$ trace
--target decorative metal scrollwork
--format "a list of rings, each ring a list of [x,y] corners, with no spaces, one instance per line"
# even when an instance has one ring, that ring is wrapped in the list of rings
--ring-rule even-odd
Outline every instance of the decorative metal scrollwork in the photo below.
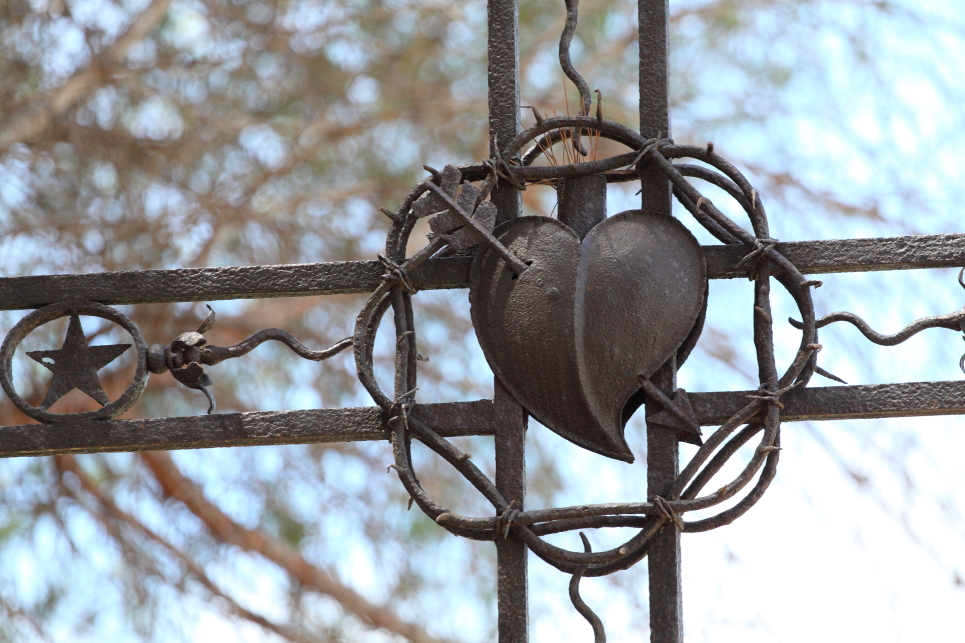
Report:
[[[225,360],[243,356],[264,342],[271,340],[281,342],[302,358],[317,361],[328,359],[352,345],[352,338],[344,339],[323,350],[313,350],[306,347],[288,332],[275,328],[263,330],[230,347],[221,347],[208,344],[204,336],[214,325],[217,316],[208,305],[209,314],[196,331],[182,333],[169,346],[154,344],[148,348],[140,332],[131,320],[114,308],[99,303],[83,301],[52,304],[27,315],[7,335],[0,351],[0,385],[21,412],[41,422],[63,422],[112,419],[130,409],[145,391],[149,373],[162,374],[169,371],[178,382],[190,388],[202,391],[209,401],[208,414],[215,410],[215,399],[209,388],[213,385],[210,376],[203,371],[202,365],[215,365]],[[71,317],[62,349],[27,352],[27,355],[51,371],[53,376],[41,405],[35,408],[17,393],[12,380],[12,362],[17,348],[26,336],[41,325],[65,317]],[[117,400],[110,402],[96,373],[130,348],[132,344],[119,344],[104,346],[89,346],[79,316],[100,317],[121,326],[132,336],[137,354],[137,364],[133,382]],[[76,387],[103,406],[100,410],[70,413],[52,413],[47,410],[57,401]]]
[[[415,400],[417,355],[410,293],[390,274],[371,296],[356,321],[355,350],[360,380],[388,415],[396,460],[395,467],[409,494],[426,514],[454,534],[477,539],[494,539],[510,529],[540,557],[565,572],[596,576],[627,568],[645,555],[647,541],[665,525],[675,523],[685,531],[703,531],[731,522],[756,503],[773,478],[779,455],[779,412],[781,395],[791,388],[805,385],[814,371],[819,346],[810,289],[813,285],[779,251],[770,236],[765,214],[757,194],[740,172],[710,149],[676,145],[667,140],[646,140],[619,123],[583,116],[543,119],[502,149],[503,170],[521,184],[603,173],[610,180],[631,180],[647,165],[657,166],[673,184],[677,199],[713,234],[726,243],[739,243],[747,249],[747,272],[755,281],[755,339],[762,376],[761,392],[723,426],[708,437],[678,479],[668,497],[641,502],[526,511],[513,510],[495,488],[495,484],[421,417]],[[497,517],[465,517],[436,503],[423,490],[412,467],[408,443],[413,437],[420,440],[449,462],[493,504]],[[535,142],[534,149],[543,149],[575,127],[628,145],[633,151],[614,158],[562,166],[530,167],[537,154],[519,152],[525,143]],[[804,318],[801,346],[785,373],[779,376],[774,359],[769,296],[772,275],[791,292]],[[410,258],[404,250],[416,218],[411,211],[425,194],[439,194],[435,175],[416,187],[395,213],[385,253],[403,275],[446,247],[445,239],[438,237]],[[755,235],[746,232],[697,191],[685,178],[685,173],[705,176],[712,170],[684,166],[683,171],[671,160],[691,157],[716,169],[713,183],[724,186],[748,212]],[[569,551],[546,542],[542,537],[551,533],[601,527],[640,527],[641,531],[622,546],[603,552]],[[389,308],[393,308],[398,348],[394,393],[390,397],[381,390],[373,374],[372,347],[379,322]],[[713,493],[700,496],[701,489],[738,448],[761,432],[759,446],[739,477]],[[758,481],[737,505],[711,518],[688,523],[679,518],[685,513],[716,506],[740,494],[760,472]],[[463,183],[490,180],[501,160],[496,159],[484,164],[445,169],[441,178],[458,169]],[[499,242],[499,231],[484,243],[502,256],[512,252]],[[446,205],[458,216],[453,204]]]
[[[322,361],[337,354],[352,345],[352,338],[346,338],[325,349],[316,351],[307,348],[288,332],[275,328],[260,331],[243,341],[229,347],[221,347],[208,344],[204,336],[216,323],[215,311],[208,306],[209,313],[196,331],[182,333],[168,346],[153,343],[148,352],[148,369],[155,374],[162,374],[169,371],[176,380],[187,387],[203,392],[209,402],[208,414],[212,413],[217,406],[214,397],[209,388],[213,385],[210,376],[203,371],[202,365],[215,365],[225,360],[245,355],[264,342],[271,340],[278,341],[286,345],[300,357],[314,361]]]
[[[731,523],[756,504],[773,480],[779,459],[781,397],[793,388],[806,386],[814,373],[841,381],[817,365],[819,327],[838,320],[852,321],[872,340],[881,338],[846,313],[816,321],[811,290],[822,282],[808,280],[780,251],[780,242],[772,237],[759,195],[739,170],[716,153],[712,144],[702,147],[678,145],[668,138],[646,139],[624,125],[603,118],[599,92],[595,117],[591,117],[589,88],[570,63],[568,45],[576,25],[577,0],[567,0],[568,21],[560,44],[561,65],[581,91],[580,115],[545,118],[532,108],[535,124],[504,145],[494,140],[495,157],[482,163],[436,170],[407,196],[395,212],[384,210],[393,223],[387,239],[385,263],[391,268],[358,315],[354,337],[356,364],[360,381],[387,415],[398,477],[413,500],[428,517],[455,535],[482,540],[504,538],[511,532],[542,560],[573,576],[569,590],[575,607],[591,623],[596,641],[605,641],[602,623],[579,596],[579,579],[624,570],[646,556],[649,542],[664,527],[699,533]],[[560,187],[564,181],[593,176],[604,177],[606,182],[632,181],[656,169],[671,183],[674,197],[708,232],[724,244],[743,246],[745,256],[739,263],[754,284],[753,332],[760,378],[759,393],[750,396],[745,406],[704,439],[684,391],[663,392],[649,380],[650,372],[630,374],[639,377],[640,394],[664,409],[649,420],[700,446],[666,495],[639,502],[566,507],[522,511],[504,498],[490,479],[421,415],[416,401],[418,356],[411,298],[416,293],[407,275],[432,256],[466,248],[467,238],[453,243],[453,232],[468,232],[469,240],[479,244],[473,270],[489,270],[483,279],[505,279],[501,296],[495,286],[486,291],[487,297],[497,293],[497,308],[513,300],[511,280],[524,281],[528,269],[536,272],[548,299],[560,290],[552,274],[538,268],[531,246],[540,233],[520,231],[520,223],[492,229],[485,199],[498,179],[520,190],[535,182]],[[494,516],[464,516],[436,502],[423,490],[412,464],[410,440],[419,439],[463,475],[493,506]],[[781,374],[775,360],[770,290],[772,277],[790,293],[800,312],[801,341],[790,363]],[[373,344],[380,321],[392,308],[397,348],[393,394],[384,393],[373,374]],[[584,158],[583,137],[600,137],[626,145],[630,151],[613,157],[563,165],[533,166],[535,161],[562,141]],[[582,531],[583,551],[565,549],[543,540],[548,534],[612,527],[638,528],[637,534],[618,547],[594,553]],[[622,440],[622,429],[603,425],[595,437],[566,431],[542,421],[568,439],[610,457],[632,459]],[[698,178],[724,190],[748,215],[752,233],[733,222],[687,179]],[[742,446],[756,438],[757,446],[741,473],[715,491],[701,494],[706,486]],[[486,349],[491,322],[500,323],[500,314],[477,324],[477,301],[473,301],[474,326],[493,371],[506,376],[506,358]],[[418,217],[434,215],[431,242],[411,257],[405,256],[408,240]],[[965,312],[917,322],[898,335],[902,337],[929,327],[965,328]],[[698,340],[704,312],[686,319],[693,329],[676,351],[682,362]],[[716,507],[743,494],[735,504],[708,518],[687,521],[685,514]],[[530,413],[546,413],[547,405],[527,400],[527,390],[513,394]],[[594,229],[574,232],[579,239],[593,237]],[[676,240],[668,252],[678,251],[687,244]],[[522,379],[538,377],[538,369],[530,369]],[[476,272],[471,280],[470,301],[477,284]],[[527,350],[515,350],[517,358],[528,359]],[[547,334],[557,331],[544,320],[542,325]],[[499,257],[480,269],[485,256]],[[580,256],[590,253],[584,240]],[[586,290],[598,284],[580,281]],[[583,378],[577,393],[587,391]],[[578,364],[580,379],[588,371]],[[662,329],[639,329],[658,334]],[[539,329],[525,337],[539,337]]]
[[[112,307],[94,302],[65,302],[46,306],[27,315],[7,334],[0,351],[0,382],[6,394],[23,413],[41,422],[60,422],[109,419],[126,412],[139,398],[147,385],[147,348],[142,335],[130,319]],[[31,352],[27,355],[53,372],[53,377],[40,408],[30,405],[17,393],[12,380],[12,361],[17,348],[27,335],[42,325],[64,317],[71,318],[62,349]],[[132,336],[137,357],[134,380],[117,400],[110,402],[101,385],[97,372],[130,348],[130,343],[105,346],[89,346],[79,316],[98,317],[119,325]],[[52,413],[47,410],[57,401],[76,387],[103,405],[99,410],[65,414]]]
[[[507,142],[493,140],[494,157],[480,163],[433,170],[393,211],[382,209],[392,223],[381,262],[387,272],[358,314],[353,336],[316,352],[282,329],[266,329],[231,347],[211,346],[205,336],[216,323],[213,309],[195,331],[183,333],[168,345],[147,345],[133,322],[114,308],[93,302],[61,302],[30,313],[11,330],[0,349],[0,383],[17,408],[40,422],[110,419],[128,410],[144,391],[149,373],[170,373],[181,384],[202,392],[215,410],[211,378],[202,368],[244,355],[267,340],[281,341],[302,358],[320,362],[353,345],[358,378],[386,417],[397,474],[410,497],[428,517],[455,536],[492,541],[513,534],[542,559],[571,577],[570,594],[574,606],[592,625],[596,642],[606,641],[602,622],[579,596],[580,579],[626,570],[647,555],[650,540],[664,528],[699,533],[731,523],[756,504],[774,479],[779,459],[782,395],[808,384],[814,373],[842,381],[818,366],[818,329],[838,321],[850,322],[876,344],[895,345],[930,327],[965,331],[965,311],[919,320],[894,335],[881,335],[852,313],[835,313],[817,320],[810,291],[822,283],[806,279],[773,239],[759,194],[739,170],[708,146],[678,145],[669,137],[645,138],[627,126],[604,118],[599,91],[595,116],[589,86],[572,65],[568,47],[576,28],[578,0],[566,0],[567,19],[560,43],[560,65],[580,91],[580,114],[545,118],[531,107],[535,123]],[[500,382],[527,411],[561,436],[594,452],[629,462],[634,458],[622,434],[629,416],[645,399],[663,410],[648,417],[650,426],[671,431],[698,448],[665,495],[634,502],[525,510],[505,498],[490,479],[423,416],[416,400],[418,355],[412,301],[417,290],[409,275],[430,257],[475,252],[469,295],[478,339]],[[495,188],[523,190],[536,183],[562,188],[570,182],[591,178],[597,189],[657,173],[670,183],[674,197],[700,226],[724,244],[743,250],[739,265],[754,284],[753,335],[761,385],[741,409],[704,437],[685,390],[663,390],[651,380],[663,365],[683,364],[699,338],[707,306],[707,270],[702,251],[692,234],[668,212],[631,211],[570,226],[557,219],[527,216],[496,226],[498,211],[490,196]],[[454,467],[493,507],[493,515],[464,516],[430,498],[418,480],[411,457],[411,440],[419,440]],[[71,318],[62,348],[27,353],[55,375],[39,408],[19,397],[12,383],[12,358],[25,337],[42,324],[64,317]],[[133,382],[116,401],[110,403],[96,372],[133,345],[89,346],[79,319],[85,314],[120,324],[131,336],[138,360]],[[772,278],[788,291],[800,312],[800,321],[788,320],[801,334],[797,351],[781,373],[775,358],[771,301]],[[392,309],[397,350],[392,393],[383,392],[374,374],[374,342],[381,320]],[[722,189],[748,216],[751,232],[729,218],[689,181],[693,177]],[[758,444],[738,475],[713,492],[703,490],[740,448],[754,439]],[[76,387],[103,405],[100,410],[68,414],[49,413],[50,406]],[[633,528],[639,531],[618,547],[594,552],[583,529]],[[627,147],[628,152],[591,161],[581,140],[607,139]],[[409,237],[420,218],[429,219],[429,244],[407,257]],[[561,142],[573,148],[575,163],[533,165]],[[582,551],[550,544],[544,536],[579,530]],[[712,509],[737,498],[736,503],[705,519],[685,520],[690,512]],[[965,289],[965,267],[958,280]]]

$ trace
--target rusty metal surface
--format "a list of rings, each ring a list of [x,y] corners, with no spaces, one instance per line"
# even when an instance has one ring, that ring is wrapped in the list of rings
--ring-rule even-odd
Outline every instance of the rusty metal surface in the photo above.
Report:
[[[113,305],[235,299],[310,296],[372,292],[381,282],[385,269],[380,261],[355,261],[281,265],[108,272],[82,275],[48,275],[0,278],[0,311],[34,308],[76,297]],[[822,274],[890,270],[960,267],[965,264],[965,233],[868,239],[788,242],[776,247],[805,274]],[[419,290],[468,288],[471,258],[465,257],[430,258],[409,276]],[[703,246],[710,279],[746,277],[746,269],[736,266],[747,252],[741,247]]]
[[[639,48],[639,88],[640,104],[639,108],[640,130],[645,139],[670,137],[669,94],[669,31],[668,26],[669,0],[638,0]]]
[[[42,365],[53,373],[47,392],[39,408],[45,411],[62,397],[75,388],[85,393],[103,406],[107,406],[110,402],[101,384],[97,372],[129,349],[132,344],[122,344],[89,346],[78,314],[71,314],[67,332],[62,348],[27,352],[28,356]]]
[[[69,453],[78,454],[85,453],[183,449],[376,440],[386,440],[389,436],[379,407],[351,407],[345,408],[271,412],[231,413],[214,415],[134,420],[77,421],[70,424],[32,424],[0,427],[0,457],[44,456]],[[414,412],[417,417],[447,429],[440,432],[445,437],[493,434],[493,404],[490,399],[470,402],[421,405]]]
[[[623,408],[640,387],[638,375],[649,376],[675,352],[691,331],[703,307],[706,273],[699,245],[686,228],[673,218],[642,211],[630,211],[608,218],[592,230],[582,244],[572,230],[555,219],[528,217],[503,225],[498,239],[531,266],[519,276],[494,253],[482,252],[474,265],[470,297],[476,334],[493,371],[517,400],[540,422],[563,437],[597,453],[627,461],[634,459],[623,437]]]
[[[823,387],[812,387],[788,391],[780,399],[785,406],[780,415],[781,422],[814,421],[948,415],[965,415],[965,381],[935,382]],[[725,421],[745,404],[756,391],[737,392],[690,393],[689,397],[701,426],[713,426]]]
[[[670,83],[669,0],[638,0],[638,13],[640,56],[640,133],[647,139],[670,138]],[[648,574],[650,589],[650,643],[679,643],[683,641],[683,598],[681,574],[680,532],[669,523],[648,544]],[[662,497],[668,493],[679,473],[678,434],[661,426],[647,423],[647,498]],[[647,164],[640,173],[642,208],[669,216],[672,210],[672,190],[667,177],[651,164]],[[656,386],[672,396],[676,389],[676,360],[671,358],[654,377]],[[653,415],[661,409],[648,399],[646,406],[647,415]]]
[[[519,128],[519,73],[518,0],[488,0],[488,97],[490,157],[498,157],[500,148],[515,137]],[[529,639],[527,546],[512,533],[497,543],[497,601],[498,611],[497,630],[499,643],[526,643]],[[525,492],[525,453],[524,442],[526,418],[522,409],[497,381],[495,385],[495,399],[499,429],[495,438],[496,460],[496,488],[511,502],[515,500],[521,510]],[[499,180],[490,198],[497,209],[497,224],[517,219],[521,212],[521,196],[516,187],[505,180]]]
[[[606,178],[600,175],[592,175],[573,179],[561,179],[558,188],[558,212],[557,219],[566,225],[582,240],[586,237],[590,230],[606,218]]]
[[[650,619],[651,641],[683,641],[681,555],[680,531],[670,521],[652,539],[648,546],[648,576],[650,592]],[[651,502],[657,497],[668,497],[679,472],[679,438],[678,433],[663,426],[647,422],[647,497]],[[652,379],[655,385],[667,394],[676,391],[676,363],[672,358]],[[663,407],[648,400],[646,410],[648,417],[662,412]]]
[[[496,470],[495,481],[496,488],[510,504],[514,511],[522,511],[525,507],[525,438],[527,427],[527,417],[522,407],[497,380],[493,404]],[[498,628],[500,642],[528,641],[528,552],[525,543],[511,532],[496,536],[497,562]]]
[[[640,131],[645,139],[671,138],[671,129],[669,111],[669,0],[638,0]],[[651,643],[681,643],[683,639],[680,532],[668,523],[648,544],[648,566]],[[659,425],[648,424],[647,429],[647,498],[662,497],[668,493],[679,473],[678,434]],[[669,216],[672,211],[672,189],[667,177],[652,164],[646,164],[640,172],[642,207]],[[654,378],[657,387],[673,396],[676,388],[676,360],[671,358]],[[647,416],[657,413],[660,409],[649,399],[646,406]]]
[[[940,234],[877,238],[817,241],[781,242],[775,247],[804,274],[826,274],[894,270],[959,267],[965,265],[965,234]],[[737,264],[745,253],[738,247],[706,246],[705,251],[711,278],[737,278],[746,276],[746,270],[738,269]]]
[[[386,269],[379,260],[362,261],[210,268],[105,272],[79,275],[71,274],[0,278],[0,310],[28,309],[75,298],[117,305],[126,304],[201,301],[236,299],[308,296],[372,292],[381,282]],[[421,266],[410,275],[417,288],[424,290],[468,287],[468,275],[471,259],[466,257],[434,258]]]
[[[609,218],[591,231],[582,247],[577,287],[584,295],[576,302],[577,356],[581,363],[581,379],[592,384],[594,412],[622,430],[625,423],[623,410],[640,387],[640,376],[646,377],[670,359],[685,341],[693,336],[706,301],[707,283],[705,262],[697,241],[676,219],[644,211],[628,211]]]
[[[387,439],[377,406],[332,409],[245,413],[136,420],[77,421],[70,424],[36,424],[0,426],[0,457],[36,456],[75,453],[202,448],[311,442],[335,442]],[[780,421],[786,422],[950,415],[965,415],[965,381],[805,388],[790,391],[781,398],[785,406]],[[442,437],[494,435],[492,400],[479,400],[472,402],[417,405],[413,413],[439,428]],[[701,426],[717,426],[744,406],[756,391],[687,393]]]
[[[519,78],[518,13],[517,0],[488,0],[488,100],[490,157],[496,157],[502,147],[516,136],[519,128]],[[520,211],[520,195],[517,189],[505,181],[500,181],[493,192],[492,201],[497,207],[497,225],[518,216]]]

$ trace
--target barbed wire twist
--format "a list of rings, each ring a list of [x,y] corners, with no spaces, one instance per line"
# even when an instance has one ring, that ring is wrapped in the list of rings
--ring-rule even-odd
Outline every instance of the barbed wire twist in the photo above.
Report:
[[[761,383],[760,392],[709,436],[680,473],[668,495],[643,502],[601,504],[520,511],[498,491],[493,481],[421,416],[416,400],[417,357],[411,293],[397,277],[384,280],[368,299],[357,319],[354,338],[355,358],[360,381],[387,416],[397,475],[413,501],[435,522],[455,535],[480,540],[495,540],[511,532],[541,558],[563,572],[588,577],[606,575],[632,566],[646,555],[649,540],[668,524],[688,533],[710,530],[733,522],[758,502],[775,476],[780,452],[780,397],[790,389],[806,385],[816,368],[817,329],[810,289],[813,285],[779,250],[778,242],[770,236],[766,214],[756,191],[738,169],[714,152],[713,147],[678,145],[668,139],[646,139],[623,124],[587,116],[541,118],[506,145],[496,160],[458,167],[465,182],[491,180],[495,167],[502,167],[519,186],[601,173],[611,182],[634,180],[644,167],[655,166],[671,181],[675,197],[711,234],[724,243],[745,246],[748,277],[754,281],[754,339]],[[435,502],[422,488],[411,462],[411,439],[419,440],[455,468],[494,508],[494,516],[465,516]],[[409,215],[413,205],[426,192],[438,193],[439,178],[431,176],[414,188],[393,215],[386,248],[387,268],[407,274],[448,245],[440,236],[409,258],[404,252],[417,217]],[[533,161],[567,129],[584,129],[627,146],[631,152],[600,160],[555,166],[532,166]],[[772,277],[791,294],[801,314],[801,344],[783,375],[778,372],[774,353],[770,293]],[[548,543],[543,537],[555,533],[614,527],[634,527],[640,530],[620,546],[600,552],[570,550]],[[386,395],[374,378],[373,341],[381,320],[392,307],[397,345],[393,396]],[[739,204],[750,219],[752,234],[736,224],[690,183],[686,177],[699,178],[721,188]],[[748,462],[735,478],[712,493],[700,493],[739,448],[760,434],[759,442]],[[714,508],[748,490],[735,505],[709,518],[686,521],[686,513]],[[510,252],[489,234],[484,244],[499,244],[500,255]],[[686,158],[703,164],[673,163]],[[525,153],[520,150],[529,143],[535,144]]]

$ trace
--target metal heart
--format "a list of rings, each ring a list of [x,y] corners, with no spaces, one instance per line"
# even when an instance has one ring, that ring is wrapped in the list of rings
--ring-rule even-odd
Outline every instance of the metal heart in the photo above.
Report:
[[[638,376],[649,377],[674,354],[692,331],[704,305],[707,282],[706,264],[698,242],[682,224],[672,217],[641,211],[630,211],[608,218],[593,229],[582,243],[572,230],[553,218],[524,216],[504,224],[494,231],[501,242],[530,266],[522,275],[515,275],[510,267],[489,248],[480,251],[473,264],[470,282],[471,315],[478,339],[492,370],[508,390],[535,419],[563,437],[587,449],[612,458],[632,462],[633,456],[624,437],[623,408],[640,387]]]

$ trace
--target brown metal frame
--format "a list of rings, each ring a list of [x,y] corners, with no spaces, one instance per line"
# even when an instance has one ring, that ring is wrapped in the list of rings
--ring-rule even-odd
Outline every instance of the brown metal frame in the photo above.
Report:
[[[353,293],[371,293],[382,283],[386,268],[379,260],[276,265],[105,272],[81,275],[69,274],[0,278],[0,310],[27,310],[74,298],[114,305],[316,296]],[[959,268],[965,265],[965,233],[779,243],[776,248],[804,274],[824,274],[940,268]],[[468,288],[472,257],[444,257],[429,259],[410,273],[413,284],[420,290]],[[746,253],[739,247],[703,245],[710,279],[746,278],[747,270],[737,265]]]
[[[0,427],[0,457],[391,439],[404,463],[409,440],[398,419],[438,438],[466,435],[495,435],[496,469],[494,492],[506,506],[498,519],[497,559],[499,643],[528,641],[527,548],[513,524],[531,525],[532,538],[564,528],[611,526],[656,527],[648,542],[651,634],[653,643],[683,642],[680,530],[659,526],[680,519],[665,507],[679,472],[678,433],[657,422],[648,422],[648,502],[609,506],[605,515],[588,506],[525,513],[525,452],[526,412],[497,379],[494,400],[414,406],[406,398],[415,372],[404,365],[397,373],[395,403],[374,407],[232,414],[140,420],[105,420]],[[392,304],[401,344],[406,338],[408,298],[415,289],[468,288],[472,257],[428,258],[407,274],[392,262],[406,259],[392,256],[375,261],[144,271],[0,278],[0,310],[30,309],[71,300],[121,304],[383,292],[382,313]],[[794,421],[965,414],[965,381],[780,390],[774,386],[764,389],[757,427]],[[755,256],[774,253],[805,274],[965,266],[965,234],[851,240],[769,243],[765,219],[757,233]],[[499,159],[501,150],[512,149],[519,136],[518,0],[489,0],[489,92],[491,157]],[[668,0],[639,0],[640,94],[640,135],[657,147],[670,137],[668,55]],[[583,165],[607,173],[605,181],[642,180],[642,209],[670,215],[673,195],[701,215],[699,198],[680,182],[682,176],[705,178],[702,167],[668,163],[673,154],[695,157],[693,149],[672,147],[669,153],[653,154],[654,162],[624,173],[610,171],[636,162],[632,156]],[[697,425],[716,426],[734,419],[752,398],[761,399],[761,391],[687,394]],[[523,165],[501,175],[491,194],[501,223],[520,215],[518,181],[535,180],[543,169]],[[733,245],[703,247],[710,279],[748,277],[747,238]],[[647,417],[658,414],[676,391],[674,359],[645,383],[658,390],[647,396]],[[585,189],[577,178],[592,174],[575,167],[554,170],[564,183],[560,191]],[[584,210],[561,207],[560,218],[577,230],[593,227]],[[590,125],[588,90],[581,86],[582,116],[568,118],[579,146],[579,128]],[[764,318],[769,269],[766,264],[753,270]],[[463,179],[480,180],[492,174],[491,164],[459,167]],[[578,591],[579,579],[588,567],[564,562],[575,571],[570,593],[577,608],[586,616]],[[965,329],[960,313],[919,326]],[[186,334],[180,350],[205,351],[200,333]],[[298,341],[279,331],[248,343],[277,339],[298,350]],[[566,0],[571,16],[563,40],[575,30],[575,0]],[[763,360],[762,381],[776,383],[776,374]],[[386,266],[398,281],[391,289],[386,286]],[[603,627],[588,614],[599,641]],[[768,326],[756,322],[755,334],[769,333]],[[561,61],[566,71],[568,57],[561,42]],[[568,75],[582,81],[570,63]],[[435,185],[426,185],[445,199],[446,195]],[[365,359],[356,339],[356,359]],[[231,349],[206,348],[228,356]],[[882,337],[863,328],[873,342]],[[839,313],[833,320],[857,321]],[[172,360],[171,350],[155,359]]]

